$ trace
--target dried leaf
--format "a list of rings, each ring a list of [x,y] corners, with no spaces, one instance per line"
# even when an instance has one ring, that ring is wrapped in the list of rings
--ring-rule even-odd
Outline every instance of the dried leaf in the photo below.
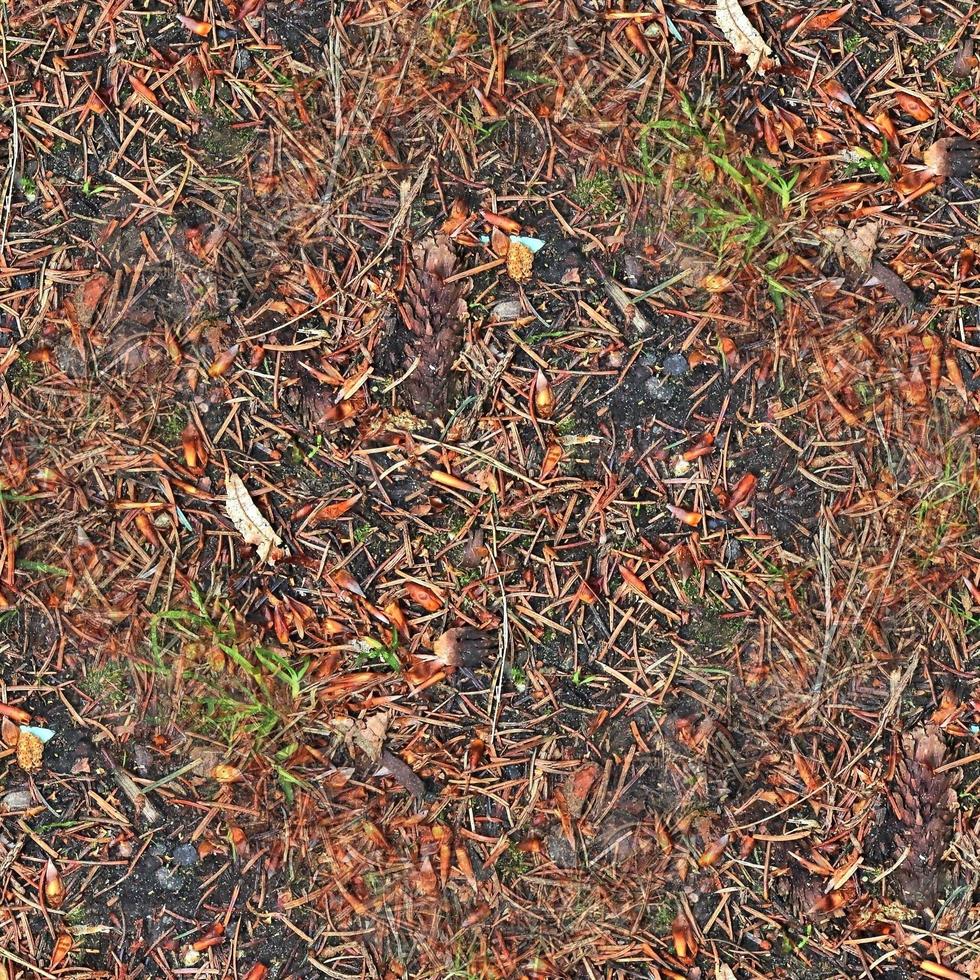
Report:
[[[751,71],[763,71],[772,58],[772,50],[741,8],[737,0],[718,0],[716,18],[719,28],[736,52],[746,56]]]
[[[952,176],[965,179],[972,176],[980,163],[980,145],[962,137],[951,137],[935,141],[925,152],[923,156],[924,164],[932,175],[942,178]]]
[[[391,718],[391,712],[382,709],[360,720],[347,717],[333,719],[331,723],[332,728],[342,734],[349,745],[355,746],[366,754],[371,761],[376,763],[380,761]]]
[[[870,221],[847,228],[834,226],[822,229],[820,233],[821,237],[835,246],[836,250],[854,264],[861,273],[868,273],[876,248],[881,225],[875,221]]]
[[[236,528],[247,543],[256,546],[260,560],[264,562],[272,562],[282,556],[282,541],[255,504],[243,482],[237,474],[229,474],[226,480],[226,512]]]

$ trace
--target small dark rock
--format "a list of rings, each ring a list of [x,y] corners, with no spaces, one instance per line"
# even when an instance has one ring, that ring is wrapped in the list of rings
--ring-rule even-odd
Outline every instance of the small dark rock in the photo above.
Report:
[[[654,401],[665,402],[671,398],[672,394],[672,388],[667,379],[660,377],[651,377],[646,383],[645,388],[647,393]]]
[[[148,749],[142,745],[137,745],[133,752],[133,764],[135,771],[141,775],[146,775],[150,770],[152,766],[152,756]]]
[[[725,548],[725,560],[728,562],[734,562],[743,554],[743,547],[737,539],[731,538],[727,542]]]
[[[564,837],[558,834],[551,834],[546,839],[546,852],[553,862],[560,868],[572,868],[578,865],[578,857],[575,851]]]
[[[156,872],[155,877],[159,886],[166,891],[174,892],[179,890],[181,886],[180,876],[176,870],[168,867],[161,867]]]
[[[672,377],[680,377],[685,375],[689,369],[689,365],[687,359],[683,354],[676,353],[668,356],[665,360],[663,366],[664,373]]]
[[[198,863],[199,857],[196,847],[191,844],[181,844],[173,851],[173,860],[176,865],[183,867],[191,867]]]

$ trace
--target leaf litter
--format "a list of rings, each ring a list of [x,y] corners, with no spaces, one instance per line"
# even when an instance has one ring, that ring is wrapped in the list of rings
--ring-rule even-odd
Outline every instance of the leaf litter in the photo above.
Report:
[[[219,3],[160,16],[132,6],[69,1],[61,5],[0,5],[3,152],[0,288],[0,883],[5,897],[0,953],[8,976],[473,977],[976,977],[980,792],[977,253],[975,12],[954,5],[588,4]]]

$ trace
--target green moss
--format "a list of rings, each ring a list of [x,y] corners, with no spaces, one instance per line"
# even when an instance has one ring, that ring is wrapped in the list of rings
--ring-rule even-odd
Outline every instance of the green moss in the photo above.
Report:
[[[528,855],[512,844],[499,860],[496,866],[501,880],[508,885],[512,885],[532,870],[533,865]]]
[[[78,688],[95,701],[115,707],[119,707],[128,700],[127,682],[128,678],[126,666],[122,662],[112,661],[102,666],[90,670],[78,681]]]
[[[363,543],[374,534],[378,530],[372,525],[367,523],[363,523],[354,528],[353,532],[353,536],[356,542]]]
[[[618,208],[618,199],[616,182],[610,173],[598,173],[588,179],[578,182],[569,195],[574,202],[584,209],[596,212],[604,216],[608,216]]]
[[[670,929],[673,922],[677,914],[677,908],[672,899],[666,899],[658,903],[655,907],[652,914],[652,921],[653,927],[658,935],[666,934]]]
[[[186,420],[183,410],[179,408],[175,408],[157,417],[154,431],[159,441],[169,446],[174,446],[178,444],[186,424]]]
[[[41,379],[42,373],[40,366],[35,362],[30,360],[23,354],[7,369],[6,378],[11,391],[16,395],[22,395]]]

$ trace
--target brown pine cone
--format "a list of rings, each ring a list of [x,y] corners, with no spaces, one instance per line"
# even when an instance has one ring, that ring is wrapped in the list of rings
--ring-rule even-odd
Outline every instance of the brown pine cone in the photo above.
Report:
[[[942,857],[952,839],[957,798],[952,786],[952,774],[935,772],[943,763],[946,747],[937,727],[930,725],[904,735],[902,740],[903,756],[897,764],[892,797],[894,810],[903,827],[896,836],[895,859],[908,847],[910,852],[895,873],[894,882],[902,891],[893,896],[911,908],[934,908],[946,893],[949,885],[948,867],[943,864]]]
[[[412,249],[412,258],[407,275],[401,312],[406,326],[412,335],[404,360],[406,370],[418,359],[418,365],[401,388],[407,402],[406,407],[419,417],[436,418],[445,414],[452,400],[452,367],[462,346],[467,307],[464,297],[467,281],[463,280],[451,283],[444,281],[457,270],[457,257],[447,237],[439,235],[415,244]]]

